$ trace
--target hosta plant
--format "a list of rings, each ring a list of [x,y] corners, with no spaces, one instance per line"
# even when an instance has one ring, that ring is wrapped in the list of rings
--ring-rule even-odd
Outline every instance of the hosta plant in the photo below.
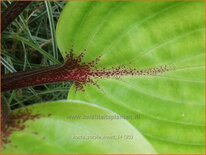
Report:
[[[204,71],[205,67],[204,53],[205,47],[204,30],[204,2],[184,2],[68,2],[64,8],[59,19],[56,30],[56,38],[59,49],[65,60],[64,65],[31,73],[21,73],[15,76],[11,75],[5,76],[3,87],[6,90],[46,83],[52,83],[70,80],[73,84],[68,94],[69,101],[63,101],[40,104],[12,112],[10,117],[16,119],[15,115],[23,113],[19,120],[27,113],[26,120],[20,121],[18,127],[6,126],[5,133],[9,132],[3,152],[8,153],[105,153],[186,153],[205,153],[205,107],[204,103],[205,77]],[[80,115],[101,114],[108,115],[117,114],[118,116],[139,115],[138,119],[118,120],[113,121],[101,120],[68,119],[70,115]],[[130,135],[134,137],[131,141],[119,139],[114,141],[110,140],[96,140],[74,139],[74,136],[103,135]],[[36,147],[29,147],[32,143]]]

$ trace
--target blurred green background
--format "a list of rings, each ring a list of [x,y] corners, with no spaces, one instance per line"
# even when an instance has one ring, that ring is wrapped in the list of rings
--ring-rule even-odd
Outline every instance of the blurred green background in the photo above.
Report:
[[[2,50],[1,57],[2,61],[1,72],[3,74],[13,73],[14,72],[28,70],[54,65],[56,59],[56,63],[58,62],[62,63],[63,59],[57,47],[56,42],[55,30],[58,19],[61,12],[66,2],[43,2],[32,2],[12,23],[2,34]],[[2,95],[3,102],[7,103],[10,108],[13,109],[23,107],[26,105],[44,101],[51,101],[61,99],[66,99],[70,85],[68,81],[67,83],[56,84],[39,86],[28,88],[21,89],[8,92],[4,92]],[[2,2],[2,12],[9,6],[11,2],[7,1]],[[46,57],[46,53],[52,54],[54,62],[50,60]]]

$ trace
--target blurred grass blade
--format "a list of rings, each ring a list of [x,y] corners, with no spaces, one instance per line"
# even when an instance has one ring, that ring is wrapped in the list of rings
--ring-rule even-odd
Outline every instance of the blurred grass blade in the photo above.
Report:
[[[32,42],[27,39],[24,38],[15,34],[10,35],[4,36],[7,38],[12,38],[20,41],[33,48],[43,55],[50,60],[55,64],[60,64],[60,62],[51,55],[44,50],[39,47],[39,46]]]
[[[12,73],[17,71],[12,67],[14,66],[11,66],[2,56],[1,58],[1,62],[4,67],[10,72]]]
[[[58,58],[58,52],[56,43],[55,30],[55,26],[53,18],[52,6],[51,6],[50,2],[46,1],[45,2],[45,3],[47,11],[49,22],[51,34],[52,41],[53,51],[53,55],[57,60]]]

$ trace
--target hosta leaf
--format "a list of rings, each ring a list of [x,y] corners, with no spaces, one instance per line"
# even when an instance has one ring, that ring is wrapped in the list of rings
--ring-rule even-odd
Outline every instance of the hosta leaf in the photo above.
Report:
[[[48,153],[64,154],[65,153],[115,153],[155,153],[155,151],[142,135],[131,125],[126,121],[122,119],[104,119],[108,117],[119,116],[114,113],[106,109],[88,103],[77,101],[57,101],[48,103],[38,104],[12,112],[12,119],[10,123],[16,125],[9,125],[16,128],[16,129],[11,132],[7,140],[7,144],[4,145],[3,153],[17,154]],[[98,117],[102,117],[104,118],[99,120]],[[92,119],[94,116],[98,119]],[[126,136],[132,136],[129,138]]]
[[[204,86],[205,70],[204,51],[205,47],[204,32],[204,2],[69,2],[65,7],[61,15],[57,28],[57,43],[64,57],[72,47],[77,54],[86,49],[87,51],[84,60],[86,62],[93,60],[100,55],[102,56],[100,61],[97,67],[113,67],[121,65],[141,69],[163,65],[174,65],[176,69],[157,76],[131,77],[123,77],[119,80],[115,79],[102,79],[98,81],[99,88],[92,85],[85,86],[85,92],[75,92],[75,88],[70,90],[68,99],[79,99],[98,104],[111,110],[121,115],[141,114],[141,117],[137,120],[129,120],[151,143],[159,153],[204,153],[204,121],[204,108]]]

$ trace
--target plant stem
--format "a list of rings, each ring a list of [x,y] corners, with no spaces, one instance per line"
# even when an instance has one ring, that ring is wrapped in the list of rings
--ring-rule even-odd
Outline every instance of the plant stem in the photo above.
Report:
[[[2,14],[2,21],[1,32],[3,32],[11,23],[27,6],[32,2],[30,1],[14,1]]]
[[[74,82],[74,85],[75,83],[77,89],[83,89],[84,84],[95,84],[93,80],[93,78],[114,78],[114,77],[118,78],[124,76],[150,76],[157,75],[163,73],[172,69],[171,67],[165,66],[150,68],[142,70],[127,68],[124,66],[120,66],[116,68],[107,69],[103,68],[102,69],[98,69],[95,67],[100,58],[101,57],[98,57],[94,60],[90,62],[86,63],[81,62],[83,57],[84,57],[84,53],[80,53],[80,55],[76,57],[73,55],[72,50],[67,56],[67,61],[62,65],[57,65],[44,68],[35,70],[19,72],[11,74],[5,75],[2,78],[2,91],[7,91],[20,88],[45,84],[53,83],[66,82],[64,81]]]
[[[49,67],[33,70],[29,71],[25,71],[9,74],[3,75],[2,78],[2,91],[7,91],[26,87],[39,85],[43,84],[54,83],[60,82],[64,80],[64,78],[62,79],[63,72],[65,72],[64,69],[63,65],[58,65],[50,67]]]
[[[29,71],[15,72],[17,73],[7,74],[2,76],[2,91],[7,91],[26,87],[39,85],[46,84],[56,83],[68,81],[70,82],[74,82],[77,86],[87,82],[91,72],[91,66],[93,65],[81,63],[81,61],[83,54],[81,54],[77,57],[74,57],[72,53],[71,53],[69,54],[68,54],[66,62],[63,64],[51,66],[34,70]]]

